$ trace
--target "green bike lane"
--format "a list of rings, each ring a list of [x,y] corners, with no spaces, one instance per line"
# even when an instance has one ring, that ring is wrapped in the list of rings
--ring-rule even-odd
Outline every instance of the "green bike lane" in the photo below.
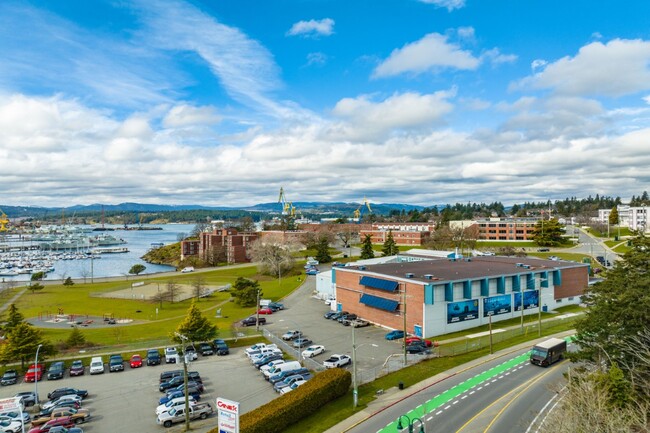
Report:
[[[415,418],[422,418],[429,414],[434,412],[444,406],[452,400],[490,380],[519,365],[529,361],[530,354],[530,350],[505,362],[489,369],[442,392],[424,403],[404,414],[412,420]],[[376,433],[393,433],[397,431],[398,420],[394,420],[383,428]]]

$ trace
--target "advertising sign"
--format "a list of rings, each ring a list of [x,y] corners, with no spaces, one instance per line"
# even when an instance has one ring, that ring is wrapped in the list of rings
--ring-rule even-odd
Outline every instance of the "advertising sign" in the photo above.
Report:
[[[523,304],[524,310],[533,308],[537,308],[539,305],[539,290],[529,290],[523,292]],[[514,297],[514,303],[515,311],[521,311],[522,303],[521,293],[517,292]]]
[[[6,398],[0,399],[0,411],[4,412],[5,411],[11,411],[20,409],[20,397],[12,397],[10,398]]]
[[[218,397],[216,401],[216,405],[218,418],[218,433],[239,433],[239,403]]]
[[[483,298],[483,316],[486,317],[490,315],[497,315],[511,313],[512,309],[512,298],[511,294],[506,294]]]
[[[474,299],[475,300],[471,300],[460,302],[453,302],[447,304],[447,323],[453,323],[476,319],[478,318],[479,311],[478,304],[478,300]]]

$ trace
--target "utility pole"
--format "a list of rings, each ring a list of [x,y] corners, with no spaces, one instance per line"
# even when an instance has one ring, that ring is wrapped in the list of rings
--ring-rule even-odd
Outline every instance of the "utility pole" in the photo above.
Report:
[[[521,299],[521,326],[522,336],[524,332],[524,291],[521,287],[521,283],[520,286],[520,292],[519,292]]]
[[[493,343],[492,324],[492,319],[493,311],[489,311],[488,313],[489,321],[489,338],[490,350],[490,354],[493,354]]]
[[[352,374],[353,384],[353,409],[356,409],[358,402],[357,374],[356,353],[355,330],[355,326],[351,324],[352,334],[352,362],[353,370]]]
[[[259,318],[260,300],[260,289],[257,290],[256,313],[256,331],[259,331]]]
[[[407,363],[407,349],[406,345],[407,325],[407,320],[406,316],[407,312],[406,303],[406,284],[404,284],[403,297],[403,334],[404,332],[403,341],[403,347],[404,363],[404,367],[406,367]]]
[[[185,335],[176,332],[175,335],[181,339],[181,353],[183,361],[184,392],[185,402],[185,431],[190,431],[189,405],[188,375],[187,360],[185,353],[184,345],[187,338]]]

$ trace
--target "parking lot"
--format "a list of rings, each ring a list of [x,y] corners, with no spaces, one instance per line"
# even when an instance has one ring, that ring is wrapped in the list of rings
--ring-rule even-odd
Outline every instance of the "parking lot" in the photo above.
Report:
[[[181,431],[183,424],[167,429],[156,425],[154,411],[162,394],[158,390],[159,376],[162,371],[182,368],[181,365],[169,364],[131,369],[125,361],[125,371],[104,374],[89,376],[87,367],[85,376],[69,377],[67,372],[63,380],[39,382],[38,389],[43,401],[48,393],[56,388],[69,386],[89,390],[89,396],[82,404],[91,411],[91,421],[82,425],[84,432],[97,433],[113,433],[117,431]],[[298,329],[315,343],[325,345],[326,351],[312,359],[320,364],[332,354],[346,354],[352,356],[352,329],[322,317],[330,308],[322,301],[311,296],[316,286],[314,277],[309,277],[301,287],[283,301],[288,309],[267,316],[267,324],[262,328],[278,337],[290,329]],[[217,396],[240,402],[243,414],[279,396],[250,363],[244,354],[244,348],[233,348],[228,356],[200,357],[190,365],[189,369],[199,372],[206,388],[201,400],[213,403]],[[383,370],[383,365],[390,355],[401,353],[401,341],[388,341],[384,339],[386,329],[370,326],[355,329],[357,352],[357,370],[360,382],[371,380]],[[21,383],[0,388],[3,397],[9,397],[21,391],[34,391],[34,383]],[[202,433],[214,428],[216,424],[216,415],[204,421],[192,421],[193,430]],[[289,350],[288,354],[297,358],[297,352]],[[401,363],[401,357],[396,356],[394,364]],[[308,362],[309,369],[315,366]]]

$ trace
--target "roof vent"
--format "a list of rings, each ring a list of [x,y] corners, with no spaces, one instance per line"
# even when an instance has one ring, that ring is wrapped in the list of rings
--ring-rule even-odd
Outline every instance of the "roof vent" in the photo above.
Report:
[[[413,278],[414,276],[414,274],[412,273],[407,273],[405,274],[406,278]]]
[[[532,267],[530,265],[524,264],[523,267],[527,269],[529,269]]]
[[[425,273],[424,278],[428,280],[432,280],[434,276],[431,274],[426,274]]]

